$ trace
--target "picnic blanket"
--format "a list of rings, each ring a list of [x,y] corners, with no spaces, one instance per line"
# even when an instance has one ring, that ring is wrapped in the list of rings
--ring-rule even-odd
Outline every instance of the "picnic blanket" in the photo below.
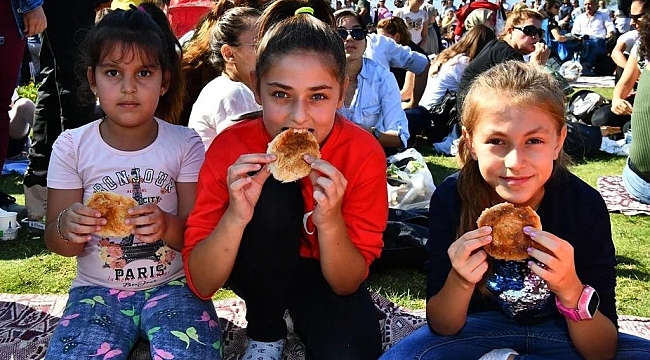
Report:
[[[65,307],[67,295],[28,295],[0,294],[0,360],[42,359],[53,331],[56,326]],[[424,310],[411,310],[403,309],[376,293],[371,294],[376,307],[379,325],[382,330],[382,340],[385,350],[401,339],[426,323]],[[245,323],[246,308],[243,300],[236,298],[214,302],[223,332],[224,350],[224,359],[231,360],[238,359],[246,347]],[[621,332],[630,333],[650,340],[650,319],[630,316],[621,316],[618,321]],[[289,320],[288,325],[290,332],[286,342],[283,356],[284,360],[303,360],[305,355],[305,349],[299,338],[292,331],[292,326]],[[150,360],[148,343],[139,341],[131,354],[129,360]]]
[[[576,81],[570,84],[575,88],[583,88],[604,87],[615,87],[614,80],[614,76],[580,76]]]
[[[621,176],[602,176],[597,179],[597,189],[605,201],[609,212],[620,212],[625,215],[637,215],[639,214],[650,215],[650,205],[644,204],[631,196],[624,187],[623,181]]]
[[[30,295],[0,294],[0,360],[43,359],[49,340],[63,312],[67,299],[67,295]],[[376,293],[371,294],[376,307],[378,322],[382,331],[382,342],[385,349],[426,323],[424,310],[411,311],[403,309]],[[244,301],[238,298],[214,301],[223,335],[224,349],[224,359],[230,360],[238,359],[246,348],[245,319],[246,309]],[[304,346],[298,337],[293,333],[291,321],[287,318],[289,331],[283,356],[283,360],[302,360],[305,356]],[[148,343],[139,341],[129,357],[130,360],[151,360]],[[650,339],[650,326],[645,333]]]

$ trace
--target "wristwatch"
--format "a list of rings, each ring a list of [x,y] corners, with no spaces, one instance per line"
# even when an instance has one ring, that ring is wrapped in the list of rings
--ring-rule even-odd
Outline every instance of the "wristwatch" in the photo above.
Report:
[[[373,126],[372,128],[371,126],[371,130],[373,135],[376,139],[379,139],[381,135],[381,133],[377,128]]]
[[[599,295],[594,288],[588,285],[584,285],[584,287],[578,302],[578,309],[571,309],[564,306],[556,296],[556,306],[560,314],[561,314],[568,319],[574,321],[578,321],[590,319],[594,317],[599,305],[600,301]]]

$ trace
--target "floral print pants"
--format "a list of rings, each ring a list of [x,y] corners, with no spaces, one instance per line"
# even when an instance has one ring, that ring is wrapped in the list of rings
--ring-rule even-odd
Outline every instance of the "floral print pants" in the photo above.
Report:
[[[189,289],[184,277],[151,289],[142,291],[130,291],[110,289],[97,286],[84,286],[71,289],[66,308],[49,344],[46,359],[126,359],[139,337],[149,341],[152,360],[171,359],[221,359],[223,352],[220,329],[212,302],[199,299]]]

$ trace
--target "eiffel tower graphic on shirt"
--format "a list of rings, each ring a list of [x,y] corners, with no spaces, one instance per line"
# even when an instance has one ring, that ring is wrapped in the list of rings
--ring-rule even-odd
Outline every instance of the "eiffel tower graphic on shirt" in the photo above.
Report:
[[[122,258],[125,260],[127,264],[133,261],[141,259],[150,259],[156,261],[160,261],[160,256],[155,253],[164,245],[162,239],[157,241],[154,243],[145,243],[133,244],[134,239],[134,235],[130,234],[122,239],[120,244],[123,254]],[[144,204],[141,187],[141,179],[139,169],[135,167],[131,169],[131,176],[130,180],[132,187],[132,198],[140,205]]]

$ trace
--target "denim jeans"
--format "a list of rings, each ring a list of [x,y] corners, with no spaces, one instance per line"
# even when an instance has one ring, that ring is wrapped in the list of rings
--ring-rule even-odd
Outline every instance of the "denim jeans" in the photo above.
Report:
[[[625,166],[623,170],[622,177],[624,185],[629,194],[637,199],[641,202],[645,204],[650,204],[650,184],[643,179],[632,170],[629,165],[630,159],[628,158]]]
[[[221,331],[212,302],[199,299],[190,291],[184,277],[152,289],[141,291],[122,291],[96,286],[84,286],[71,289],[66,307],[50,342],[45,359],[77,359],[100,358],[117,360],[126,359],[138,338],[149,340],[152,359],[221,359],[222,353]]]
[[[452,336],[437,336],[426,326],[419,329],[388,350],[380,359],[408,360],[415,359],[477,359],[494,348],[512,348],[520,354],[516,359],[560,359],[565,360],[582,359],[570,340],[565,319],[553,319],[534,326],[520,326],[510,321],[503,313],[495,311],[471,314],[461,332]],[[620,333],[619,337],[617,359],[650,359],[650,341],[634,336]]]
[[[591,38],[582,40],[582,50],[581,59],[582,63],[590,67],[595,66],[595,62],[598,56],[604,54],[606,51],[606,43],[605,39],[595,38]]]

